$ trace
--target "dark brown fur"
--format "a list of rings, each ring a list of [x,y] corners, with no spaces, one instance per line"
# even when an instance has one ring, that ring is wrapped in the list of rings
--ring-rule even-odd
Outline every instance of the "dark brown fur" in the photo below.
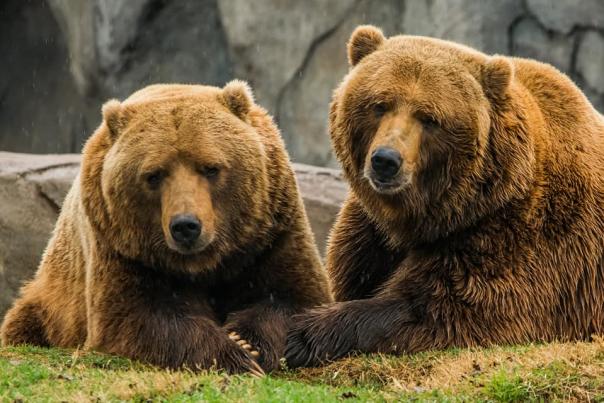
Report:
[[[253,356],[227,337],[234,330],[260,353],[258,361],[264,370],[275,369],[284,350],[286,334],[291,315],[306,307],[330,301],[329,291],[297,187],[294,175],[277,129],[264,109],[254,105],[247,85],[234,81],[223,90],[211,87],[176,85],[154,85],[137,92],[124,102],[110,101],[104,106],[104,122],[85,145],[81,172],[66,199],[54,233],[35,278],[27,284],[2,324],[1,337],[3,345],[27,343],[49,346],[72,347],[80,346],[134,358],[164,367],[219,368],[233,373],[257,369]],[[181,253],[170,237],[169,218],[180,213],[193,213],[202,221],[203,229],[196,251]],[[209,176],[207,167],[221,167],[218,174]],[[155,186],[149,175],[159,172],[160,179]]]
[[[429,38],[399,36],[385,40],[375,27],[359,27],[348,44],[352,69],[335,93],[329,120],[333,145],[352,189],[331,234],[327,262],[337,303],[302,314],[289,335],[286,357],[291,366],[312,365],[355,352],[411,353],[428,349],[557,340],[589,339],[592,334],[604,332],[604,119],[567,77],[550,66],[529,60],[486,55],[460,45]],[[367,158],[377,146],[398,148],[404,160],[395,190],[382,191],[369,182]],[[368,38],[375,39],[375,47],[367,44]]]

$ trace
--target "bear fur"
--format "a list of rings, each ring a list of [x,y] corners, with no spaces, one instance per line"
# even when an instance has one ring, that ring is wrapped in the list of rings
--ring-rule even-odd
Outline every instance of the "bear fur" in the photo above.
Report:
[[[422,350],[559,340],[589,339],[592,334],[604,332],[604,119],[565,75],[548,65],[525,59],[486,55],[467,47],[443,40],[412,36],[397,36],[386,39],[376,27],[362,25],[353,33],[348,45],[350,71],[334,94],[330,115],[330,133],[334,149],[351,189],[330,236],[326,265],[337,302],[331,306],[317,308],[299,316],[289,335],[286,357],[290,366],[309,366],[353,352],[414,353]],[[401,165],[390,181],[376,180],[373,156],[384,146],[400,156]]]
[[[4,346],[26,343],[47,346],[74,347],[78,346],[133,358],[163,367],[218,368],[232,373],[268,370],[276,369],[283,354],[291,314],[331,300],[327,279],[318,254],[288,156],[277,128],[265,110],[255,104],[246,83],[234,80],[223,89],[194,85],[153,85],[136,92],[125,101],[110,100],[103,107],[103,122],[85,145],[81,171],[66,198],[55,229],[35,278],[25,285],[13,308],[7,313],[0,332]],[[195,244],[178,245],[171,230],[171,217],[185,213],[199,218],[202,232]]]

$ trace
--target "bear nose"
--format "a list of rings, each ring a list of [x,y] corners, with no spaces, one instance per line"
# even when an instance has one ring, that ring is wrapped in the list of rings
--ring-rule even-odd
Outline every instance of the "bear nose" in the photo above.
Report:
[[[374,151],[371,157],[371,167],[379,179],[390,179],[399,171],[401,164],[401,156],[399,152],[393,148],[381,147]]]
[[[174,240],[179,243],[189,245],[198,239],[201,232],[201,223],[194,215],[188,214],[180,214],[172,217],[170,224],[170,231]]]

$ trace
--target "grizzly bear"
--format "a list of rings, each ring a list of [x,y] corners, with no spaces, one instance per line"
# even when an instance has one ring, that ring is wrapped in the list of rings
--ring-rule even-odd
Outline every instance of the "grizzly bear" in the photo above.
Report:
[[[330,236],[327,265],[337,303],[301,314],[289,334],[286,357],[290,366],[310,366],[354,352],[412,353],[424,350],[557,340],[589,339],[591,334],[604,332],[604,119],[565,75],[548,65],[525,59],[486,55],[467,47],[441,40],[412,36],[397,36],[386,39],[376,27],[361,26],[352,35],[348,45],[350,71],[334,94],[330,115],[330,133],[333,146],[351,189]]]
[[[289,159],[277,128],[265,110],[255,104],[247,84],[234,80],[222,89],[197,85],[153,85],[135,93],[122,103],[114,99],[103,106],[103,122],[84,146],[81,171],[66,198],[54,232],[35,278],[23,287],[21,295],[6,316],[0,332],[3,345],[28,343],[45,346],[80,347],[121,355],[166,368],[223,369],[231,373],[250,371],[257,374],[277,368],[283,354],[291,314],[331,300],[328,282],[317,251]]]

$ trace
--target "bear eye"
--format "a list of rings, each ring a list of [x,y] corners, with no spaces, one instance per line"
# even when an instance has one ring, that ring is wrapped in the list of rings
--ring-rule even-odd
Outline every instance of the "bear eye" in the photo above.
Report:
[[[207,178],[213,178],[217,176],[219,172],[219,168],[214,166],[208,166],[210,167],[205,167],[201,169],[200,170],[200,174],[201,174]]]
[[[149,173],[145,176],[145,180],[149,186],[153,189],[156,189],[161,183],[164,177],[164,172],[160,170],[156,170]]]
[[[419,116],[418,115],[418,119],[424,128],[424,129],[429,130],[433,130],[439,128],[440,126],[439,122],[432,116],[423,114]]]
[[[382,117],[388,110],[388,106],[384,103],[379,103],[374,105],[373,106],[373,111],[374,115],[378,118]]]

